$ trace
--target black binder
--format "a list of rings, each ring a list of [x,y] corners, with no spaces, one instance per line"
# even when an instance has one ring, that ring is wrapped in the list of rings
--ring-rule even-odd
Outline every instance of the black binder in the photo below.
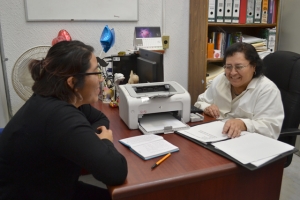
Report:
[[[176,131],[175,133],[193,142],[218,154],[240,165],[252,171],[253,171],[276,161],[289,155],[299,151],[295,148],[292,150],[279,155],[265,163],[259,166],[256,166],[250,163],[248,164],[244,164],[240,162],[226,153],[220,150],[215,148],[212,144],[213,143],[208,143],[206,144],[199,141],[193,138],[187,136]]]

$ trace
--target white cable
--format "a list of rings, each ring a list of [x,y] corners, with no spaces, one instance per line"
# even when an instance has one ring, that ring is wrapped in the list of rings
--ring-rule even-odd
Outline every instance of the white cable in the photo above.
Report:
[[[103,49],[101,49],[101,51],[99,55],[99,58],[101,58],[101,55],[103,51]]]
[[[166,4],[165,0],[163,0],[162,3],[162,35],[165,35],[165,25],[166,27],[165,22],[165,12],[166,14],[165,10],[166,6],[164,5]]]

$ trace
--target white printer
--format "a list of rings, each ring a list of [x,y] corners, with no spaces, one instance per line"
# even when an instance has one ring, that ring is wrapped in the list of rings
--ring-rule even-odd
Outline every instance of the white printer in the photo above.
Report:
[[[187,123],[190,119],[190,115],[191,101],[190,95],[181,85],[174,81],[167,82],[144,83],[134,84],[119,85],[119,113],[121,118],[126,124],[130,129],[139,129],[139,119],[146,115],[150,114],[170,112],[177,113],[177,117],[183,122]]]

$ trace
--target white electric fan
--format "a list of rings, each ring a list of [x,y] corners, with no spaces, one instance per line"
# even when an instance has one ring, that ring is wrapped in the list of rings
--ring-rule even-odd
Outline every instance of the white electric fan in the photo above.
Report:
[[[34,82],[31,76],[28,66],[31,60],[34,59],[40,60],[46,57],[46,55],[51,46],[38,46],[30,49],[23,53],[18,59],[15,64],[13,68],[12,75],[12,83],[15,90],[18,95],[25,101],[29,99],[33,92],[32,90],[32,86]]]

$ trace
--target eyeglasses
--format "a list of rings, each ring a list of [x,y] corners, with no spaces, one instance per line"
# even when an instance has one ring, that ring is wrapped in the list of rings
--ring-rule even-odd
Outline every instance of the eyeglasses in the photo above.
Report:
[[[78,75],[97,75],[101,75],[102,73],[99,67],[97,68],[97,72],[90,72],[82,73],[78,73]],[[101,76],[99,76],[99,77],[100,77]]]
[[[90,72],[82,73],[78,73],[78,75],[98,75],[98,78],[101,79],[102,79],[102,73],[99,67],[97,68],[97,72]]]
[[[80,75],[100,75],[103,73],[101,72],[92,72],[88,73],[77,73]]]
[[[239,64],[234,66],[230,65],[224,65],[223,68],[228,71],[232,71],[232,70],[234,67],[236,71],[241,71],[246,67],[251,64],[245,65],[241,65]]]

